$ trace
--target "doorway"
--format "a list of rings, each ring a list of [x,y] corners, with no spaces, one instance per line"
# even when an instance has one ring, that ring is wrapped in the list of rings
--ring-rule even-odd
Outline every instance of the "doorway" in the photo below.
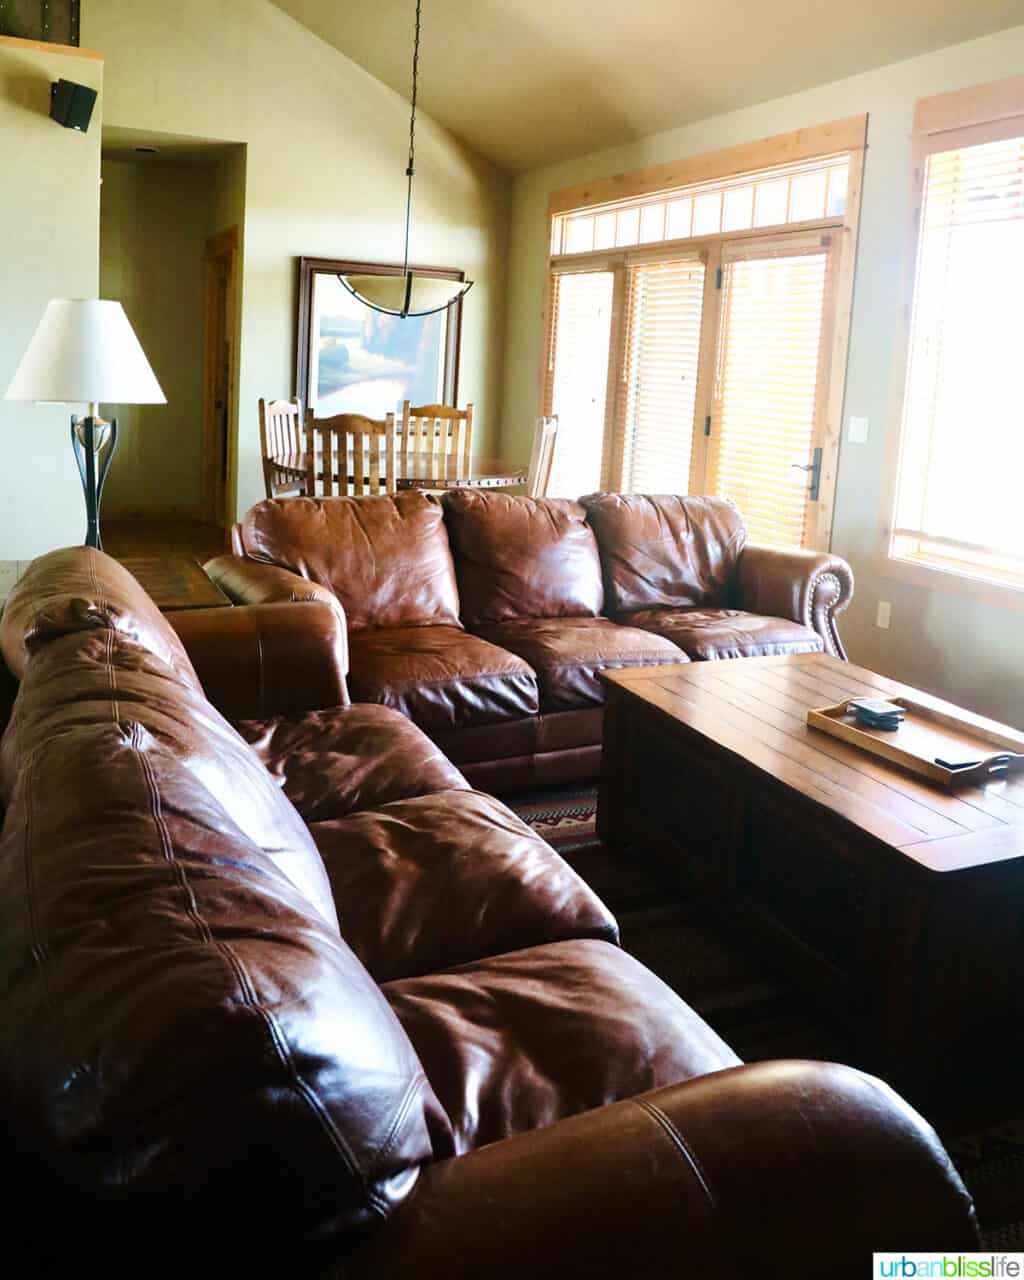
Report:
[[[226,546],[226,528],[234,518],[241,234],[245,194],[245,146],[110,127],[104,130],[101,200],[101,296],[121,301],[167,397],[164,405],[104,406],[119,419],[119,442],[106,485],[102,516],[105,545],[121,555],[187,549],[187,554],[214,554]]]

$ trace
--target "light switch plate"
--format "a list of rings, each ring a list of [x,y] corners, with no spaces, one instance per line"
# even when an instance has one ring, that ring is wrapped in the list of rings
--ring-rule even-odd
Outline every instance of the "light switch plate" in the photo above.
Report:
[[[891,603],[887,601],[879,601],[877,606],[876,625],[882,629],[889,629],[891,620]]]
[[[850,416],[848,420],[848,439],[850,443],[863,444],[867,442],[869,431],[869,421],[866,417]]]

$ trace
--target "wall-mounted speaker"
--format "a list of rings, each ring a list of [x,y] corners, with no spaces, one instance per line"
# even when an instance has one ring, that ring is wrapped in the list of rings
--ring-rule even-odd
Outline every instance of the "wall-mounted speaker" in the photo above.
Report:
[[[50,116],[62,126],[83,132],[87,131],[97,96],[97,90],[61,78],[51,86],[51,97]]]

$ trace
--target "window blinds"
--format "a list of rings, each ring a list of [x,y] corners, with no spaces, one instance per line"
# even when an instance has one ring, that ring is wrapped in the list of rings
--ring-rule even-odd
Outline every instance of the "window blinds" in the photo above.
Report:
[[[614,271],[556,274],[553,278],[550,310],[546,399],[549,413],[558,417],[559,423],[548,495],[574,497],[601,489],[602,483],[608,372],[614,290]]]
[[[689,493],[695,403],[700,353],[705,267],[703,261],[692,259],[637,264],[629,269],[622,414],[621,487],[624,492]]]
[[[984,576],[1024,579],[1019,490],[1024,469],[1024,400],[1022,396],[1020,304],[1024,293],[1024,118],[997,126],[995,140],[933,152],[926,160],[912,320],[893,549],[896,554],[941,563],[960,561],[960,567]]]
[[[816,248],[749,251],[723,264],[720,330],[715,373],[708,461],[708,492],[734,501],[743,514],[751,541],[781,546],[804,545],[808,495],[819,411],[821,371],[830,285],[829,248],[819,240]]]

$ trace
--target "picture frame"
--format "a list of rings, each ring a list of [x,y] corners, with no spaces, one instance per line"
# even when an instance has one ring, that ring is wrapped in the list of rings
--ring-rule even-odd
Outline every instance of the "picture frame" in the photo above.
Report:
[[[303,257],[298,260],[298,289],[295,394],[320,417],[348,411],[379,419],[391,411],[400,415],[404,398],[416,404],[457,404],[462,314],[462,298],[446,310],[430,316],[402,318],[376,312],[351,295],[338,279],[339,275],[402,275],[402,268],[394,264]],[[413,267],[417,274],[462,282],[466,272],[453,268]]]

